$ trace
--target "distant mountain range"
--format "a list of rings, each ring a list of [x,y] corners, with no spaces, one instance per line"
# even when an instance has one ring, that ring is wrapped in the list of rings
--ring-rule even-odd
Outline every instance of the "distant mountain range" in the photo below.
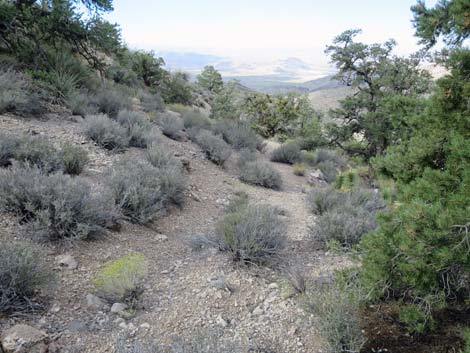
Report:
[[[189,73],[194,79],[199,72],[207,65],[213,65],[223,76],[226,81],[236,79],[243,85],[251,89],[269,93],[280,93],[293,90],[301,92],[312,92],[320,87],[327,88],[337,85],[336,81],[331,81],[331,76],[332,70],[328,67],[318,67],[308,63],[298,58],[293,57],[277,60],[255,62],[237,61],[229,58],[212,55],[188,52],[184,53],[176,52],[157,52],[158,55],[163,57],[167,68],[174,71],[181,70]]]

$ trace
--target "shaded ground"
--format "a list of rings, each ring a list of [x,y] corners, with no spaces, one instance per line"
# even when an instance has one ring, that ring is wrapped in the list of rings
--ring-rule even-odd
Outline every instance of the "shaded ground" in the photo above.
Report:
[[[433,332],[421,335],[410,336],[406,331],[398,322],[396,308],[384,306],[369,308],[364,316],[366,323],[366,336],[368,340],[362,352],[372,352],[382,350],[391,353],[448,353],[463,352],[462,327],[468,327],[470,324],[470,311],[445,310],[438,312],[435,316],[436,323],[438,328]]]

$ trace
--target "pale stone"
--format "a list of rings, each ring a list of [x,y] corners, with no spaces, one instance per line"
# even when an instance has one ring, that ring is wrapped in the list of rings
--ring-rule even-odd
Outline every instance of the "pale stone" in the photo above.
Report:
[[[20,324],[14,326],[6,331],[4,333],[2,337],[2,347],[5,353],[38,353],[45,349],[45,345],[44,341],[47,337],[46,333],[35,328],[24,324]]]

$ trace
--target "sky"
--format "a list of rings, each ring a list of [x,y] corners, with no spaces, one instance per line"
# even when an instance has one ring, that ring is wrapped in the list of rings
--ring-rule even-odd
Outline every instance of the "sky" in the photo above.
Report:
[[[418,49],[417,40],[413,35],[411,5],[415,4],[416,0],[235,0],[231,1],[223,0],[114,0],[114,11],[106,16],[108,20],[120,24],[124,41],[133,49],[139,48],[158,51],[193,52],[222,56],[247,61],[296,57],[311,63],[323,63],[328,60],[323,53],[325,47],[334,37],[346,29],[361,28],[363,32],[359,39],[366,42],[382,42],[393,37],[398,43],[397,54],[408,54]],[[437,0],[429,0],[425,3],[431,7]]]

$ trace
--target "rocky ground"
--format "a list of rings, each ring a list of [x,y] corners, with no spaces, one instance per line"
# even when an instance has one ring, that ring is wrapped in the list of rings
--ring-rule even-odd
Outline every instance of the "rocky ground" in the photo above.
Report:
[[[48,348],[42,352],[91,352],[96,353],[113,352],[118,337],[124,337],[129,341],[157,341],[167,344],[177,339],[189,339],[193,335],[211,333],[224,342],[232,342],[255,348],[266,347],[274,352],[321,352],[322,341],[315,333],[315,318],[307,316],[301,306],[301,298],[288,295],[285,270],[236,266],[226,255],[212,248],[206,248],[196,251],[189,245],[191,236],[212,234],[226,204],[239,191],[245,191],[252,201],[274,205],[282,209],[288,228],[289,245],[285,258],[285,268],[297,269],[310,281],[329,275],[333,270],[348,265],[347,258],[319,250],[309,236],[308,226],[314,221],[304,201],[307,178],[293,175],[291,166],[273,163],[274,167],[283,175],[284,189],[278,191],[245,185],[237,179],[235,153],[225,169],[218,167],[206,160],[198,147],[190,142],[177,142],[161,136],[161,142],[169,146],[176,156],[189,162],[188,185],[184,207],[172,209],[167,216],[146,227],[125,223],[120,231],[110,233],[106,238],[91,242],[80,242],[67,246],[52,244],[42,244],[47,262],[55,269],[58,281],[51,293],[52,299],[47,311],[24,317],[0,318],[0,332],[7,333],[16,324],[25,324],[35,328],[47,336]],[[131,252],[140,252],[148,259],[149,269],[140,309],[130,318],[111,312],[120,309],[103,302],[93,295],[92,278],[105,263]],[[82,135],[78,117],[53,116],[43,120],[0,116],[0,128],[4,131],[31,132],[48,136],[57,144],[63,141],[72,141],[88,150],[91,160],[83,174],[94,184],[102,183],[112,165],[120,156],[97,147]],[[19,227],[13,218],[2,216],[0,226],[0,241],[21,237]],[[143,150],[131,149],[130,154],[141,155]],[[260,157],[268,160],[266,153]]]

